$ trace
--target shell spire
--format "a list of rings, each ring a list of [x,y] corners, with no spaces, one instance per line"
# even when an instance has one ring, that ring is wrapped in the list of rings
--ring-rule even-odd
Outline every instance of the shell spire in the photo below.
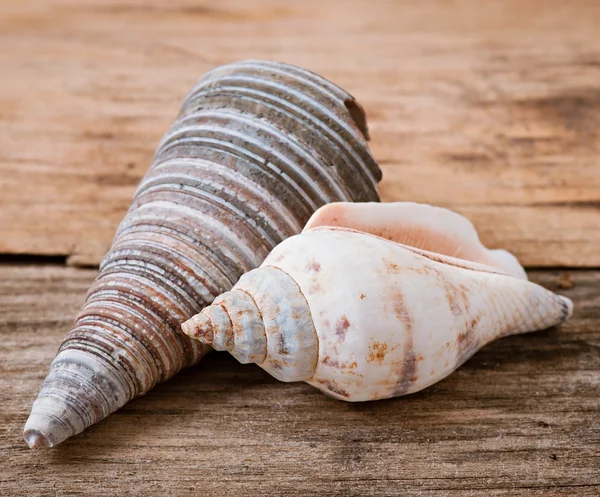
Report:
[[[472,225],[458,214],[431,206],[406,203],[382,204],[342,204],[329,204],[318,210],[303,233],[279,244],[259,268],[245,274],[233,288],[182,326],[186,334],[220,350],[226,350],[243,362],[255,362],[278,379],[285,381],[305,381],[336,398],[351,401],[377,400],[416,392],[446,377],[486,344],[501,337],[543,329],[563,323],[572,313],[572,301],[530,282],[515,258],[507,252],[487,249],[481,244]],[[245,350],[254,350],[253,356],[245,354]]]
[[[312,72],[282,63],[247,61],[218,67],[205,75],[187,96],[175,122],[159,144],[153,164],[141,183],[71,331],[66,336],[44,382],[25,427],[24,438],[30,447],[53,446],[80,432],[185,367],[197,363],[210,348],[180,333],[180,323],[197,313],[216,296],[230,289],[242,274],[258,266],[278,243],[299,232],[318,207],[333,201],[378,201],[377,184],[382,174],[368,149],[365,113],[350,94]]]

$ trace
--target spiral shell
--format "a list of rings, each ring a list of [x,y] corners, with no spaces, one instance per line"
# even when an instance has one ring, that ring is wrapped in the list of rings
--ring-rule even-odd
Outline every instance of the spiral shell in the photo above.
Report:
[[[187,96],[176,121],[161,141],[152,166],[141,183],[71,331],[66,336],[46,378],[25,427],[24,438],[30,447],[52,446],[81,431],[184,368],[199,361],[208,348],[180,333],[180,324],[233,285],[242,274],[258,266],[277,244],[300,230],[317,208],[331,201],[378,201],[376,186],[382,175],[366,144],[367,133],[364,113],[352,96],[314,73],[282,63],[249,61],[218,67],[204,76]]]
[[[363,401],[394,397],[419,391],[447,376],[487,343],[504,336],[542,329],[562,323],[572,312],[572,302],[528,281],[523,269],[512,255],[505,251],[487,250],[480,242],[472,225],[459,215],[443,209],[410,203],[382,204],[342,204],[326,205],[314,215],[303,233],[288,239],[275,248],[259,268],[245,274],[233,288],[182,326],[187,334],[220,350],[227,350],[242,362],[254,362],[281,381],[305,381],[336,398],[349,401]]]

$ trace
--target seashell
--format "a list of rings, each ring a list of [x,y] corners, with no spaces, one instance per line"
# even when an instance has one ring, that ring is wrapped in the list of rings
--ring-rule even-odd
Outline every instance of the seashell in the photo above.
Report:
[[[186,97],[176,121],[161,141],[152,166],[141,183],[71,331],[66,336],[44,382],[23,433],[29,447],[52,446],[81,431],[184,368],[198,362],[209,348],[181,334],[180,323],[199,311],[238,280],[242,274],[258,266],[278,243],[299,232],[318,207],[333,201],[378,201],[377,184],[382,175],[367,146],[365,114],[352,96],[320,76],[300,68],[276,62],[249,61],[218,67],[204,76]]]
[[[572,312],[572,302],[528,281],[523,269],[512,255],[504,251],[488,250],[480,243],[474,228],[464,217],[445,209],[410,203],[372,204],[329,204],[316,212],[301,234],[288,239],[274,249],[259,268],[245,274],[230,291],[218,296],[213,303],[181,326],[185,333],[218,350],[227,350],[242,363],[254,362],[281,381],[305,381],[337,399],[352,401],[376,400],[417,392],[446,377],[486,344],[503,336],[542,329],[562,323]]]

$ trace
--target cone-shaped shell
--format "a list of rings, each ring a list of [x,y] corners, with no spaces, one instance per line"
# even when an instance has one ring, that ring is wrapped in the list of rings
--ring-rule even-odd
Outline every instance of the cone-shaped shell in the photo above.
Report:
[[[220,67],[204,76],[186,98],[178,118],[159,145],[153,165],[143,179],[72,329],[66,336],[46,378],[25,428],[25,439],[30,447],[52,446],[85,429],[186,366],[196,363],[209,348],[181,334],[179,324],[199,311],[216,296],[230,288],[244,272],[256,267],[279,242],[298,232],[317,208],[331,201],[376,201],[380,170],[367,149],[365,116],[351,95],[309,71],[281,63],[249,61]]]
[[[336,398],[351,401],[375,400],[416,392],[447,376],[487,343],[507,335],[543,329],[563,322],[571,314],[571,301],[528,281],[515,258],[504,252],[489,251],[479,243],[474,229],[467,220],[454,213],[429,206],[399,203],[372,205],[331,205],[320,209],[302,234],[288,239],[273,250],[261,267],[244,275],[236,285],[184,325],[186,333],[248,362],[255,362],[278,379],[285,381],[304,380]],[[389,239],[368,233],[378,231],[385,223]],[[458,246],[470,259],[449,256]],[[364,223],[362,232],[343,225],[358,226]],[[238,300],[249,303],[242,313]],[[399,243],[412,239],[417,247]],[[353,217],[342,224],[341,219],[346,215]],[[239,353],[251,349],[253,354]],[[432,252],[439,244],[440,252]]]

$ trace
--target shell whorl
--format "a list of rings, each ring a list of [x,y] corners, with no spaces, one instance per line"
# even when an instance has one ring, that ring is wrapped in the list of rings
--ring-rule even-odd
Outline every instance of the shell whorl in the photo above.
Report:
[[[367,147],[364,114],[351,95],[312,72],[277,62],[248,61],[219,67],[205,75],[186,97],[176,121],[159,144],[152,166],[141,182],[72,330],[68,333],[42,387],[25,428],[25,438],[30,447],[54,445],[86,428],[180,370],[199,361],[208,348],[180,333],[180,323],[194,315],[218,295],[230,289],[242,274],[258,266],[271,250],[284,239],[299,232],[316,208],[333,201],[379,201],[376,186],[382,174]]]
[[[308,380],[314,373],[317,364],[319,343],[308,303],[296,282],[285,272],[275,267],[263,266],[244,275],[232,290],[221,295],[208,307],[181,326],[186,334],[220,351],[228,351],[242,363],[256,363],[279,380],[288,382]]]
[[[262,363],[267,356],[267,338],[261,313],[254,300],[247,292],[237,290],[233,290],[220,295],[212,304],[183,324],[182,327],[187,334],[219,351],[229,351],[242,363]]]

